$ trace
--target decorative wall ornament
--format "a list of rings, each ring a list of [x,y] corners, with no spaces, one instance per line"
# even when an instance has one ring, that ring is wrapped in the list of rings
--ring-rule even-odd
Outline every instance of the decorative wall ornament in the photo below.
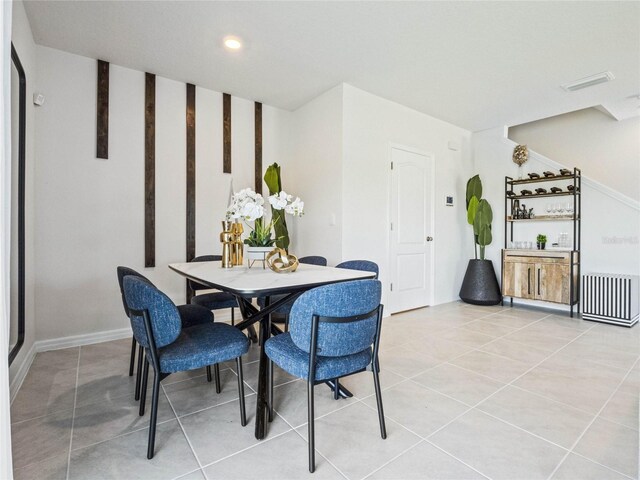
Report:
[[[154,74],[146,73],[145,77],[145,190],[145,267],[155,267],[155,81],[156,79]]]
[[[513,162],[518,165],[519,169],[518,170],[518,178],[521,179],[523,178],[522,167],[528,160],[529,155],[528,153],[528,149],[526,145],[518,145],[514,148],[513,155]]]
[[[231,95],[223,92],[223,173],[232,173],[231,162]]]
[[[97,158],[108,159],[108,144],[109,122],[109,62],[101,60],[97,60],[97,120],[96,153]]]
[[[196,204],[196,97],[196,89],[194,84],[186,84],[186,178],[186,261],[189,262],[195,257],[195,226]]]
[[[255,183],[254,187],[256,192],[262,194],[262,181],[263,183],[262,174],[262,104],[258,102],[255,102],[254,117],[255,154],[254,179]]]
[[[519,166],[517,167],[522,167],[528,160],[528,149],[526,145],[518,145],[514,148],[513,155],[513,162]]]

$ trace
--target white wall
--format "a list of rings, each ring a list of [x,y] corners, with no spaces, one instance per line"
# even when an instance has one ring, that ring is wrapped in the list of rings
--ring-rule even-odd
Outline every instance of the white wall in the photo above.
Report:
[[[577,162],[585,175],[637,201],[640,200],[640,116],[618,121],[594,108],[589,108],[509,128],[509,138],[518,143],[527,145],[536,152],[563,164],[571,165]]]
[[[34,264],[35,260],[34,235],[34,193],[36,154],[35,149],[36,136],[35,127],[35,107],[31,100],[37,84],[36,49],[30,26],[27,19],[23,3],[16,0],[13,4],[12,19],[12,40],[25,71],[26,83],[26,150],[25,154],[26,166],[26,177],[25,194],[26,198],[25,227],[26,246],[25,263],[25,341],[19,353],[10,367],[10,380],[14,379],[19,369],[25,361],[30,361],[29,354],[34,342],[36,329],[34,292],[35,288],[35,277]],[[17,254],[17,246],[12,244],[12,249]]]
[[[37,111],[36,242],[37,264],[36,306],[38,339],[47,339],[112,330],[129,326],[123,313],[116,277],[116,265],[126,265],[142,272],[177,302],[184,303],[185,281],[167,268],[167,263],[185,261],[186,122],[185,118],[186,84],[156,77],[156,268],[144,269],[144,73],[111,64],[110,73],[109,160],[95,159],[96,60],[38,46],[39,75],[38,87],[47,97],[47,103]],[[232,175],[222,173],[222,94],[197,87],[196,94],[196,254],[218,253],[220,225],[227,203],[231,178],[235,190],[253,186],[254,144],[254,101],[232,98]],[[265,106],[263,112],[264,168],[272,161],[282,161],[286,155],[288,113]]]
[[[389,288],[389,249],[390,195],[391,177],[389,151],[391,142],[433,154],[435,161],[435,228],[433,232],[435,253],[435,279],[434,304],[456,300],[468,260],[473,256],[471,234],[466,225],[464,197],[467,179],[473,174],[470,152],[470,132],[398,104],[365,92],[349,85],[344,85],[344,141],[343,180],[343,232],[342,251],[343,259],[367,258],[378,263],[385,294]],[[455,195],[455,207],[445,207],[444,197],[449,194]],[[457,152],[448,148],[449,140],[461,146]]]
[[[582,273],[593,272],[640,274],[640,207],[638,202],[587,177],[583,178],[582,195]],[[473,148],[475,167],[483,182],[483,196],[489,200],[494,210],[493,235],[494,241],[487,249],[488,258],[493,260],[496,270],[500,274],[500,254],[504,239],[504,176],[508,175],[517,178],[517,167],[512,161],[512,153],[516,143],[506,138],[505,129],[499,128],[473,134]],[[514,229],[514,240],[526,240],[535,242],[535,234],[540,233],[546,234],[550,242],[556,241],[559,232],[569,232],[571,237],[570,223],[545,222],[523,226],[516,225]],[[527,172],[541,172],[551,169],[582,167],[581,158],[576,158],[575,163],[561,164],[530,150],[530,158],[524,167]],[[526,204],[541,214],[549,200],[545,199],[536,200],[532,199]],[[557,202],[563,198],[551,199]],[[555,307],[565,309],[553,304],[548,304]]]
[[[291,119],[292,130],[291,163],[283,172],[283,189],[289,193],[300,196],[305,202],[305,215],[300,218],[287,218],[292,240],[291,251],[299,256],[312,255],[321,255],[327,258],[330,266],[342,261],[342,225],[343,179],[342,175],[343,123],[343,86],[339,85],[321,95],[294,112]]]

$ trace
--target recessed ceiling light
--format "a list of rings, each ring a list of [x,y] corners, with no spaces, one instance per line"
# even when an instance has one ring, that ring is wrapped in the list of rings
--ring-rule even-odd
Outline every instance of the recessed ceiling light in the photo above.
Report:
[[[561,86],[567,91],[574,91],[590,87],[599,84],[608,82],[615,79],[614,75],[609,71],[604,72],[589,76]]]
[[[224,40],[224,44],[226,48],[233,50],[238,50],[242,47],[242,43],[240,39],[236,37],[226,37]]]

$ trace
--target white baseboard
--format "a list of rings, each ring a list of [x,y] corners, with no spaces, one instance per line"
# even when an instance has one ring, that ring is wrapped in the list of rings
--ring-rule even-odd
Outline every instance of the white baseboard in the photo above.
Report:
[[[90,334],[78,335],[38,341],[34,342],[28,352],[25,356],[10,385],[10,402],[13,402],[30,368],[37,353],[60,349],[87,345],[114,340],[125,338],[130,338],[132,333],[129,327],[125,328],[94,333]]]
[[[60,349],[87,345],[126,338],[132,336],[131,328],[125,327],[126,328],[105,331],[87,334],[64,337],[37,341],[35,342],[36,352],[42,352]]]
[[[32,364],[36,354],[36,346],[34,341],[24,358],[15,375],[10,384],[10,403],[12,403],[24,380]]]

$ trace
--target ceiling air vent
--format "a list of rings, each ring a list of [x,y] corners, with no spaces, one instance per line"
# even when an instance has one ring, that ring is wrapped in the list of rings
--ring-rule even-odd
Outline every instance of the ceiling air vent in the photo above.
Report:
[[[616,78],[614,76],[611,72],[607,71],[580,79],[570,83],[562,85],[562,87],[564,90],[572,92],[610,81]]]

